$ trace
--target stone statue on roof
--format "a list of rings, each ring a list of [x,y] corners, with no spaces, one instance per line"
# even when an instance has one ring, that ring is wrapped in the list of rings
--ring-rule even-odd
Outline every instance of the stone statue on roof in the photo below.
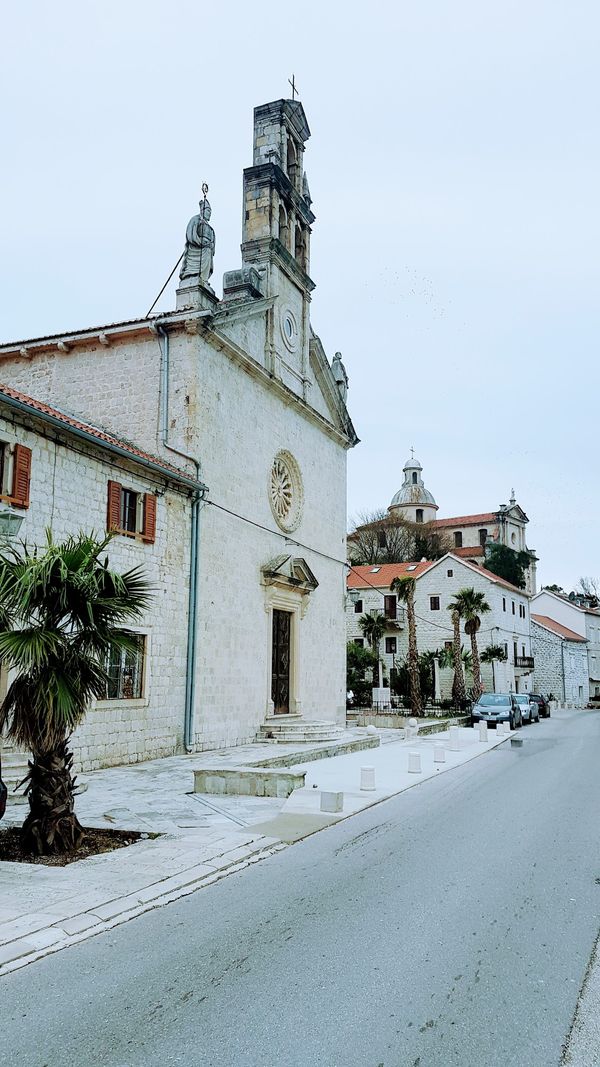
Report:
[[[215,248],[215,233],[209,221],[211,216],[211,208],[206,196],[207,187],[203,186],[204,198],[199,204],[200,212],[189,221],[186,232],[186,243],[182,267],[179,275],[180,279],[191,278],[197,278],[200,283],[207,284],[213,272],[213,260]]]

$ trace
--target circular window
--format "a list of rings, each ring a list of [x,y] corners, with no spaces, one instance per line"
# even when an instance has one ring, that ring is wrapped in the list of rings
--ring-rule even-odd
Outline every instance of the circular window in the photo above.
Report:
[[[281,451],[276,455],[271,468],[269,482],[269,499],[272,512],[280,528],[286,532],[292,532],[299,524],[302,516],[303,500],[303,491],[302,480],[299,467],[293,456],[288,451]]]
[[[292,311],[288,308],[283,308],[280,313],[280,327],[283,340],[288,350],[295,351],[298,345],[298,327],[296,319]]]

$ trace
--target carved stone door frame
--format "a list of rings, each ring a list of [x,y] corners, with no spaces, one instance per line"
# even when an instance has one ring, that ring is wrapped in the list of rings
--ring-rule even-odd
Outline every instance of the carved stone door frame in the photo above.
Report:
[[[266,589],[265,606],[267,620],[266,693],[267,691],[266,712],[267,718],[273,716],[275,712],[272,696],[273,620],[274,609],[290,613],[290,631],[289,702],[289,715],[301,715],[299,656],[300,652],[300,622],[303,597],[301,593],[295,590],[278,588],[277,586],[271,586]]]

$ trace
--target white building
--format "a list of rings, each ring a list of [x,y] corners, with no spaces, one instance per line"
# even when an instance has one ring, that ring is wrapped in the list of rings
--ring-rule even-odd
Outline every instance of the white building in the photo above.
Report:
[[[477,642],[480,651],[491,645],[503,647],[507,660],[482,665],[482,681],[486,690],[533,692],[533,662],[530,632],[529,595],[483,568],[450,553],[438,561],[351,567],[346,586],[353,595],[347,597],[346,615],[348,640],[365,641],[358,621],[363,613],[377,611],[382,613],[390,624],[380,647],[387,678],[391,668],[405,661],[408,647],[405,609],[390,589],[394,577],[415,577],[415,611],[417,619],[417,643],[419,652],[435,651],[452,644],[453,628],[448,605],[462,588],[472,588],[483,593],[492,610],[483,616]],[[442,697],[450,694],[451,671],[442,673],[441,684]],[[463,633],[462,646],[470,652],[470,637]]]
[[[600,699],[600,610],[582,606],[566,597],[543,588],[532,600],[532,607],[536,614],[542,615],[554,620],[585,639],[587,644],[589,698]]]
[[[140,624],[129,628],[140,636],[136,653],[115,654],[108,665],[110,680],[105,699],[96,701],[72,741],[77,766],[84,770],[164,756],[182,750],[184,733],[188,655],[188,585],[192,500],[203,493],[202,484],[170,463],[147,454],[123,441],[5,386],[0,386],[0,527],[5,535],[7,525],[22,519],[17,536],[31,545],[44,545],[48,528],[56,541],[83,531],[102,537],[109,527],[115,534],[108,551],[111,566],[121,572],[141,565],[155,592]],[[4,669],[0,673],[0,695],[4,695],[9,679]]]
[[[589,702],[587,639],[547,616],[532,614],[532,646],[535,663],[534,680],[534,691],[547,695],[551,694],[555,699],[584,706]]]
[[[253,164],[244,171],[242,267],[225,273],[221,300],[210,287],[215,236],[206,199],[189,224],[175,310],[164,314],[0,346],[0,380],[104,427],[207,484],[209,493],[197,516],[191,583],[195,591],[192,688],[193,704],[184,741],[190,751],[253,741],[262,725],[269,731],[284,718],[290,727],[319,719],[333,724],[345,722],[345,665],[346,451],[358,441],[345,405],[347,379],[339,354],[330,363],[311,325],[310,235],[314,217],[302,158],[310,131],[300,102],[280,99],[255,109]],[[163,626],[177,625],[178,607],[164,596]],[[182,569],[179,580],[187,594],[188,570]]]

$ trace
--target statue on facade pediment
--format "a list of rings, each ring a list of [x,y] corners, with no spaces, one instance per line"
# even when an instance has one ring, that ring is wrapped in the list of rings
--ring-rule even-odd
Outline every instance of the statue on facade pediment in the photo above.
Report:
[[[188,278],[198,278],[199,282],[207,284],[213,272],[213,261],[215,249],[215,233],[209,221],[211,216],[211,207],[206,197],[199,203],[200,212],[192,218],[188,224],[186,232],[186,243],[182,267],[179,276],[181,280]]]

